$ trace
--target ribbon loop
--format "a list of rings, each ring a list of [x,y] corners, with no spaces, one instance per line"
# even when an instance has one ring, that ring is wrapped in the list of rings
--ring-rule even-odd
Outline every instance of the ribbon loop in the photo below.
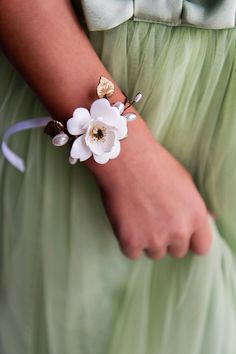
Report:
[[[40,118],[35,118],[18,122],[7,129],[4,134],[1,146],[2,152],[4,156],[8,161],[11,164],[18,170],[21,172],[25,172],[25,164],[22,158],[20,157],[15,153],[8,147],[8,141],[9,137],[17,133],[25,130],[37,128],[41,127],[46,126],[48,122],[53,119],[50,117],[38,117]]]

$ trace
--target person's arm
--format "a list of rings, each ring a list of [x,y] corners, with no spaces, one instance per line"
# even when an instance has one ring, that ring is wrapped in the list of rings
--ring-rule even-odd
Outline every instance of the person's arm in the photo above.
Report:
[[[9,58],[15,65],[38,95],[54,118],[62,120],[71,116],[73,109],[80,105],[88,107],[96,97],[96,87],[101,76],[111,77],[97,56],[86,36],[79,24],[71,6],[70,1],[66,0],[0,0],[0,38],[1,44]],[[123,95],[116,85],[117,97],[123,98]]]
[[[85,163],[95,175],[100,186],[106,210],[122,250],[130,258],[137,258],[143,250],[147,250],[147,254],[154,259],[158,259],[164,256],[168,250],[174,256],[179,257],[185,255],[189,248],[200,254],[207,252],[210,244],[211,235],[207,219],[207,214],[205,206],[188,173],[162,146],[155,141],[143,120],[139,116],[134,122],[130,123],[128,137],[121,142],[121,152],[118,157],[104,165],[97,164],[91,158]],[[111,77],[98,57],[80,26],[68,0],[0,0],[0,41],[3,49],[9,58],[35,91],[53,117],[60,120],[68,119],[77,106],[88,107],[95,98],[95,89],[100,76]],[[114,101],[125,98],[116,84]]]
[[[63,120],[70,118],[74,109],[79,106],[89,108],[92,102],[97,98],[96,89],[100,76],[104,76],[114,81],[100,60],[79,23],[69,0],[0,0],[0,44],[9,59],[21,73],[25,79],[34,90],[54,119]],[[130,134],[137,129],[137,133],[146,128],[140,117],[136,121],[131,123],[133,128]],[[115,92],[112,97],[113,101],[124,101],[124,95],[115,83]],[[102,168],[91,159],[85,163],[93,168],[94,172]],[[107,167],[103,166],[103,170]]]

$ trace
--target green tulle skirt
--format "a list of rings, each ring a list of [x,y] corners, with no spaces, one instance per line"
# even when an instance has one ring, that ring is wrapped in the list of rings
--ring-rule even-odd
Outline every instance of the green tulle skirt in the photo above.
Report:
[[[19,134],[11,138],[11,147],[26,160],[26,172],[22,175],[0,156],[1,179],[0,184],[0,251],[1,286],[0,291],[0,353],[5,354],[236,354],[236,216],[236,30],[206,30],[187,27],[172,27],[129,20],[116,28],[102,32],[89,32],[89,38],[99,56],[118,84],[130,99],[140,90],[143,94],[143,99],[137,107],[153,134],[192,174],[197,187],[207,204],[208,208],[216,213],[217,221],[209,220],[213,235],[213,245],[208,255],[201,257],[189,253],[185,258],[177,260],[168,256],[160,261],[152,261],[144,257],[136,261],[127,260],[121,253],[104,210],[97,185],[94,178],[81,163],[71,167],[67,162],[68,149],[55,149],[40,128]],[[0,61],[0,133],[16,121],[48,114],[36,96],[2,55]]]

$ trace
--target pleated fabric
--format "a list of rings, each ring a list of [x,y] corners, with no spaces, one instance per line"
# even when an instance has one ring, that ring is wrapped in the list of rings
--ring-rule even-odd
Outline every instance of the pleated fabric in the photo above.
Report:
[[[13,136],[9,145],[26,160],[26,172],[22,175],[0,156],[0,244],[0,353],[5,354],[209,354],[235,354],[236,342],[236,264],[235,260],[236,248],[236,98],[236,29],[206,30],[188,27],[169,27],[162,25],[129,20],[115,28],[105,31],[88,33],[89,38],[99,56],[118,84],[130,99],[140,90],[144,95],[137,107],[153,134],[190,172],[209,209],[216,213],[217,221],[209,220],[213,236],[213,244],[208,255],[200,257],[190,253],[185,258],[176,260],[168,256],[160,261],[151,261],[144,256],[136,261],[129,260],[122,255],[103,207],[98,187],[94,178],[82,164],[71,166],[67,163],[68,153],[67,148],[55,148],[39,128]],[[1,136],[7,127],[20,120],[48,114],[35,95],[2,54],[0,60],[0,130]]]

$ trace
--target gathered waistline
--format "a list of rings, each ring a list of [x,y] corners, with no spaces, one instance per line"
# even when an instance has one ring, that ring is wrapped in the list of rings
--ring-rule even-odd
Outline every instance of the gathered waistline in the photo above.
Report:
[[[166,26],[169,27],[178,27],[182,28],[186,27],[189,28],[193,28],[201,30],[216,31],[234,30],[236,29],[236,25],[231,27],[215,28],[203,26],[187,23],[182,22],[180,21],[176,21],[168,22],[161,19],[156,19],[144,17],[145,18],[139,17],[133,16],[129,19],[126,21],[141,22]]]

